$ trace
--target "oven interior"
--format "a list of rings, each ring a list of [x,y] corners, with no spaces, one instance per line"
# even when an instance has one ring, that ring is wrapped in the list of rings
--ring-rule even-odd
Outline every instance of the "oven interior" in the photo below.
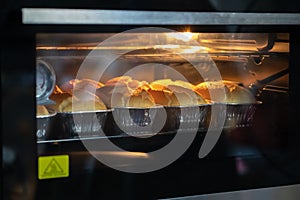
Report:
[[[288,159],[283,152],[288,151],[289,83],[290,44],[288,33],[214,33],[158,31],[149,29],[149,32],[125,32],[121,34],[107,33],[37,33],[36,38],[36,59],[52,69],[55,76],[54,85],[60,87],[72,80],[92,79],[105,85],[109,80],[118,77],[127,76],[139,81],[151,82],[162,79],[180,80],[188,82],[195,86],[203,82],[223,80],[231,81],[247,90],[251,91],[256,101],[261,103],[255,107],[250,123],[232,124],[222,127],[222,132],[216,144],[210,153],[201,159],[197,156],[206,135],[207,129],[199,129],[193,142],[180,158],[166,168],[157,171],[144,174],[135,174],[118,172],[100,163],[86,149],[80,140],[88,140],[101,141],[104,137],[129,152],[146,154],[161,148],[169,143],[179,131],[178,128],[160,132],[154,136],[143,138],[135,135],[127,134],[121,129],[110,126],[104,126],[104,135],[90,134],[85,134],[85,127],[79,127],[81,134],[72,133],[74,127],[65,127],[65,123],[74,119],[57,111],[55,116],[51,117],[39,133],[40,124],[37,124],[37,155],[42,156],[56,154],[68,154],[70,158],[71,173],[69,179],[74,180],[68,184],[78,184],[80,175],[85,174],[85,185],[81,189],[82,194],[91,195],[92,188],[101,187],[103,192],[97,195],[104,197],[109,194],[132,197],[134,188],[138,190],[149,189],[158,185],[164,188],[150,194],[154,197],[172,197],[178,195],[188,195],[249,188],[263,186],[272,186],[283,182],[290,183],[297,179],[290,170]],[[48,94],[50,101],[39,101],[37,96],[37,105],[54,105],[50,95],[56,90],[52,88]],[[50,181],[40,180],[39,191],[49,190]],[[113,121],[113,115],[107,114],[105,123]],[[174,184],[167,176],[176,176]],[[175,184],[179,185],[182,189],[174,191]],[[213,76],[213,70],[218,71],[220,76]],[[84,120],[86,124],[81,126],[90,126],[90,121]],[[135,195],[142,196],[142,192],[135,191]],[[55,182],[63,188],[64,183]],[[183,135],[189,131],[180,130]],[[131,165],[125,159],[123,164]],[[239,117],[237,113],[233,113],[234,117]],[[67,190],[68,195],[74,193]],[[40,83],[37,78],[37,88]],[[120,194],[113,194],[117,190]],[[225,120],[230,116],[226,115]]]

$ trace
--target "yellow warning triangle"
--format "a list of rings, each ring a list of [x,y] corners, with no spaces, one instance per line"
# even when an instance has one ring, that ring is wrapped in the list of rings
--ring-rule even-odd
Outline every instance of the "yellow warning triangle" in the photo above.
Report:
[[[65,173],[64,172],[62,168],[54,158],[49,162],[49,163],[47,167],[46,167],[44,171],[44,175],[53,175]]]
[[[38,161],[38,178],[41,179],[59,178],[64,177],[68,177],[69,175],[69,156],[67,155],[52,155],[50,156],[39,156]]]

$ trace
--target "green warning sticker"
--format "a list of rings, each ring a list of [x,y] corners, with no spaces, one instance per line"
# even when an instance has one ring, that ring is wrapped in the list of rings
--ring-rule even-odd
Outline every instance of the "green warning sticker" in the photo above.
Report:
[[[40,156],[38,159],[38,178],[41,179],[59,178],[64,177],[68,177],[69,175],[69,156],[67,155],[56,155],[54,156]]]

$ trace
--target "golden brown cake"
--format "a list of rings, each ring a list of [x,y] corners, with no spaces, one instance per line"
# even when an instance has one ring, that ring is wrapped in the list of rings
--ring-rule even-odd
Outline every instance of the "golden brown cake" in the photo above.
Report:
[[[132,81],[132,78],[128,76],[118,76],[120,77],[115,77],[109,80],[105,83],[105,86],[127,86],[128,84],[128,82]]]
[[[154,97],[155,103],[165,106],[191,106],[196,105],[205,104],[207,103],[203,97],[197,92],[193,90],[194,85],[190,83],[183,81],[179,80],[173,81],[170,79],[161,79],[151,82],[150,85],[151,89],[148,90],[150,94]]]
[[[227,102],[230,103],[244,104],[251,103],[256,103],[256,100],[253,94],[247,89],[243,87],[237,85],[228,87],[229,89],[229,95],[227,97]]]
[[[69,93],[64,92],[62,93],[52,93],[49,98],[50,98],[50,100],[54,101],[55,104],[51,104],[47,105],[47,108],[49,108],[56,111],[57,112],[59,112],[59,108],[58,108],[61,103],[61,102],[70,97],[71,97],[73,96]]]
[[[208,100],[212,100],[209,91],[214,92],[221,92],[222,89],[224,89],[226,95],[221,97],[215,102],[220,103],[235,103],[239,104],[254,103],[256,102],[256,100],[252,93],[250,91],[234,82],[224,80],[222,81],[208,81],[200,83],[194,87],[194,90],[200,93],[204,98]]]
[[[75,91],[73,96],[68,97],[61,102],[58,107],[58,111],[61,112],[70,112],[87,111],[91,111],[106,110],[107,108],[101,99],[95,95],[87,91]]]
[[[95,90],[96,89],[101,88],[104,84],[100,82],[94,80],[88,79],[73,79],[61,85],[61,87],[60,87],[63,92],[72,93],[74,88],[82,90],[90,91],[90,92]]]
[[[106,82],[104,86],[96,90],[96,95],[102,99],[106,106],[109,107],[132,106],[138,104],[132,102],[137,102],[137,101],[133,99],[139,99],[142,101],[146,101],[143,103],[144,102],[138,103],[142,106],[145,103],[145,105],[149,105],[149,99],[151,98],[143,98],[145,97],[145,93],[144,92],[143,97],[139,97],[139,95],[138,94],[144,90],[146,91],[149,86],[149,84],[145,81],[141,81],[135,80],[128,76],[121,76],[110,79]],[[129,100],[131,96],[134,98],[130,101]]]
[[[42,116],[50,114],[49,113],[47,109],[44,105],[37,105],[36,108],[36,116]]]
[[[223,81],[206,81],[200,83],[194,87],[194,90],[201,94],[206,100],[211,101],[212,99],[210,94],[209,91],[214,92],[216,93],[214,94],[223,94],[220,92],[224,92],[224,91],[221,90],[224,89],[225,91],[225,95],[226,96],[218,96],[217,102],[221,102],[223,103],[227,102],[226,100],[229,93],[229,89],[228,88]]]
[[[155,106],[155,102],[151,94],[145,90],[143,89],[139,90],[136,90],[129,98],[129,100],[127,106],[131,107],[144,108],[148,108],[154,106]]]
[[[174,106],[173,101],[172,99],[176,98],[174,94],[174,93],[170,92],[172,91],[167,90],[163,90],[152,88],[154,89],[149,89],[148,92],[150,93],[154,100],[155,104],[165,106]]]

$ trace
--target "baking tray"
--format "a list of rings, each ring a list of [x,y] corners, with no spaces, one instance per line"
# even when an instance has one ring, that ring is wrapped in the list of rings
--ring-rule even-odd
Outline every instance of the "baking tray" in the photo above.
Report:
[[[162,128],[164,124],[162,120],[163,116],[165,112],[163,106],[157,106],[149,108],[127,107],[115,107],[112,112],[113,124],[110,124],[110,127],[118,134],[128,134],[138,136],[142,136],[147,137],[149,134],[150,136],[159,132]]]
[[[209,108],[210,104],[202,104],[204,105],[186,106],[167,106],[165,107],[167,114],[167,121],[163,129],[163,131],[167,132],[169,131],[186,130],[190,130],[203,131],[207,129],[208,122],[207,121],[207,117],[206,117],[210,107]]]
[[[155,134],[160,133],[175,132],[180,129],[185,130],[205,130],[208,124],[206,116],[209,108],[208,105],[198,105],[196,106],[161,106],[150,108],[119,107],[114,108],[111,115],[107,121],[106,128],[108,134],[127,134],[141,137]]]
[[[100,136],[100,133],[103,132],[103,128],[106,122],[107,114],[112,111],[110,110],[98,110],[94,111],[89,111],[67,112],[61,112],[57,113],[58,121],[57,123],[60,123],[62,127],[63,132],[63,136],[64,138],[85,137],[96,136]]]
[[[171,133],[175,133],[179,130],[195,131],[206,132],[210,124],[218,124],[217,120],[211,118],[211,106],[224,106],[224,104],[216,103],[214,104],[209,104],[193,106],[159,106],[151,108],[119,107],[107,110],[74,112],[63,112],[54,113],[50,116],[42,116],[38,118],[37,117],[38,125],[37,135],[38,139],[53,138],[51,139],[72,138],[99,136],[102,131],[108,136],[125,135],[123,136],[129,135],[143,138],[150,137],[156,134]],[[257,103],[245,104],[225,104],[226,108],[224,111],[226,116],[223,128],[247,127],[251,126],[254,118],[257,107],[263,103],[258,101]],[[55,131],[50,131],[54,133],[49,134],[49,123],[53,123],[51,127],[55,127]],[[217,114],[225,114],[220,112]]]
[[[225,120],[223,128],[229,129],[232,128],[244,127],[248,127],[252,126],[253,120],[255,116],[255,113],[257,109],[262,103],[261,101],[257,101],[256,103],[247,103],[243,104],[233,103],[224,103],[226,104],[218,103],[213,104],[210,106],[226,106]],[[215,124],[219,124],[216,120],[211,117],[211,109],[209,109],[206,116],[206,122],[208,123]],[[224,113],[220,112],[218,113],[224,115]]]
[[[47,138],[48,137],[49,137],[50,130],[52,126],[51,126],[57,113],[56,111],[48,109],[49,113],[50,114],[44,115],[36,116],[36,121],[37,125],[36,136],[38,140],[42,140]]]

